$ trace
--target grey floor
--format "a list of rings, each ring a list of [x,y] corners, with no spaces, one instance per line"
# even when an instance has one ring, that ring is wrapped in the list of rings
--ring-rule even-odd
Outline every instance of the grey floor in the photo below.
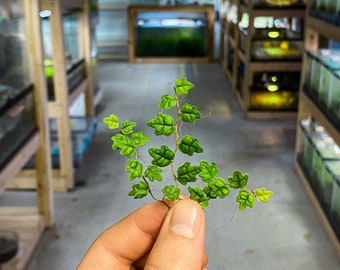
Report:
[[[196,104],[205,117],[194,126],[183,128],[182,132],[196,132],[201,144],[205,147],[205,152],[197,158],[211,160],[219,164],[222,176],[228,177],[232,170],[239,169],[249,174],[251,188],[263,186],[274,191],[274,196],[268,204],[256,204],[255,208],[233,214],[235,209],[233,194],[226,200],[213,202],[206,210],[207,225],[206,250],[209,256],[209,270],[227,269],[240,270],[256,269],[297,270],[340,269],[339,261],[293,169],[295,134],[295,121],[246,121],[242,119],[240,107],[230,89],[230,84],[219,63],[205,64],[132,64],[112,62],[102,62],[99,73],[101,86],[104,91],[104,97],[97,110],[99,120],[111,113],[138,122],[143,122],[153,117],[158,110],[155,105],[159,102],[161,94],[172,91],[171,83],[180,76],[185,76],[196,85],[187,98],[188,102]],[[77,180],[87,183],[67,193],[55,193],[55,226],[44,234],[27,270],[62,270],[75,269],[87,249],[99,233],[138,207],[150,201],[149,199],[135,200],[127,195],[131,184],[127,179],[124,169],[126,160],[120,157],[118,153],[111,150],[110,140],[111,134],[104,124],[100,123],[97,133],[81,167],[77,170]],[[0,197],[0,205],[30,198],[33,194],[26,192],[12,193]],[[145,132],[151,135],[152,131],[145,127]]]

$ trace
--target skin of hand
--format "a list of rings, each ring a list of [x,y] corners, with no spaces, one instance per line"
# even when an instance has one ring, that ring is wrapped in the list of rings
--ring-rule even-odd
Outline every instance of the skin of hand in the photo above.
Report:
[[[135,270],[139,269],[154,270],[197,270],[206,269],[208,258],[204,251],[205,231],[205,221],[204,212],[197,202],[189,199],[184,199],[176,202],[172,205],[170,209],[160,202],[151,203],[140,208],[103,232],[94,242],[82,260],[77,270],[110,270],[114,269],[121,270]]]

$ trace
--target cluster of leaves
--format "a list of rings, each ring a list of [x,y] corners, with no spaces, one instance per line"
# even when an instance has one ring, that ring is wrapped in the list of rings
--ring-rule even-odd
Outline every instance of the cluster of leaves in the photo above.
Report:
[[[174,95],[166,94],[161,97],[161,102],[157,105],[161,110],[154,119],[148,121],[147,126],[153,128],[156,136],[174,137],[174,145],[173,149],[166,145],[162,145],[158,148],[149,148],[148,152],[152,159],[150,164],[145,169],[138,154],[138,149],[146,144],[151,139],[141,131],[133,131],[137,123],[126,120],[121,123],[116,115],[112,114],[104,118],[102,122],[106,123],[109,129],[114,129],[118,131],[112,138],[112,150],[119,150],[121,155],[129,158],[125,169],[129,174],[129,180],[141,179],[133,185],[129,195],[137,199],[142,198],[150,194],[152,198],[158,201],[165,202],[165,199],[172,200],[178,200],[181,193],[180,186],[184,186],[189,185],[187,189],[191,199],[195,200],[204,208],[208,205],[210,200],[218,198],[223,199],[230,193],[230,189],[235,189],[239,191],[235,201],[239,203],[239,209],[243,210],[248,207],[253,207],[255,199],[261,202],[267,202],[269,198],[274,193],[264,188],[253,190],[247,188],[248,179],[248,175],[237,170],[226,180],[219,176],[219,168],[215,162],[209,162],[202,160],[199,165],[193,165],[188,161],[176,168],[174,162],[178,151],[188,156],[192,156],[195,154],[203,153],[204,149],[199,143],[198,139],[189,135],[180,136],[179,128],[182,123],[189,123],[193,124],[202,117],[201,113],[196,106],[186,103],[181,105],[179,100],[180,96],[188,94],[188,91],[195,86],[185,78],[180,78],[175,82],[174,89]],[[162,188],[163,197],[157,200],[150,187],[151,182],[163,180],[164,168],[170,166],[172,177],[174,181],[173,185],[167,185]],[[199,177],[201,184],[195,187],[187,184],[190,182],[197,182]],[[175,110],[176,118],[163,111]]]

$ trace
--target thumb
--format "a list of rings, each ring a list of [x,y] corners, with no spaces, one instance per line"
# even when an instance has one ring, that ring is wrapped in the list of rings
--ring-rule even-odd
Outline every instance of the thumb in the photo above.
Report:
[[[205,219],[203,210],[197,202],[189,199],[185,199],[177,202],[172,206],[167,215],[157,239],[150,253],[144,269],[151,270],[155,269],[170,270],[201,270],[207,262],[207,258],[204,252],[205,226]]]

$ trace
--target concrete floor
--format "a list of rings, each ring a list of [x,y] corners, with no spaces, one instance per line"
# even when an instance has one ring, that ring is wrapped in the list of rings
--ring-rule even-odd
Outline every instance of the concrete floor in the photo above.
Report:
[[[275,270],[317,270],[321,269],[334,270],[339,269],[339,261],[293,169],[295,132],[295,121],[246,121],[242,119],[240,106],[231,92],[230,84],[219,63],[207,64],[133,64],[110,62],[102,62],[99,69],[100,83],[104,91],[104,97],[98,108],[98,116],[99,120],[111,113],[119,114],[121,119],[126,118],[141,123],[154,117],[161,94],[173,91],[170,83],[180,76],[185,76],[196,85],[187,98],[189,103],[196,104],[205,117],[194,126],[183,128],[182,132],[195,130],[200,142],[205,148],[205,152],[196,158],[216,161],[220,165],[221,176],[227,177],[233,170],[237,169],[249,173],[249,187],[266,187],[275,193],[269,204],[256,204],[255,208],[233,214],[235,209],[234,194],[226,200],[213,201],[206,211],[207,224],[206,249],[209,256],[209,270],[225,269],[246,270],[250,269]],[[110,140],[111,134],[104,124],[100,123],[97,133],[81,167],[77,172],[77,180],[86,182],[69,193],[55,193],[55,226],[44,234],[27,270],[67,270],[75,268],[92,242],[100,232],[138,207],[150,201],[149,199],[135,200],[127,195],[131,185],[124,171],[126,160],[111,150]],[[0,205],[9,203],[20,198],[27,199],[33,195],[28,192],[16,192],[13,200],[13,192],[0,197]],[[151,135],[150,129],[145,128],[145,132]]]

